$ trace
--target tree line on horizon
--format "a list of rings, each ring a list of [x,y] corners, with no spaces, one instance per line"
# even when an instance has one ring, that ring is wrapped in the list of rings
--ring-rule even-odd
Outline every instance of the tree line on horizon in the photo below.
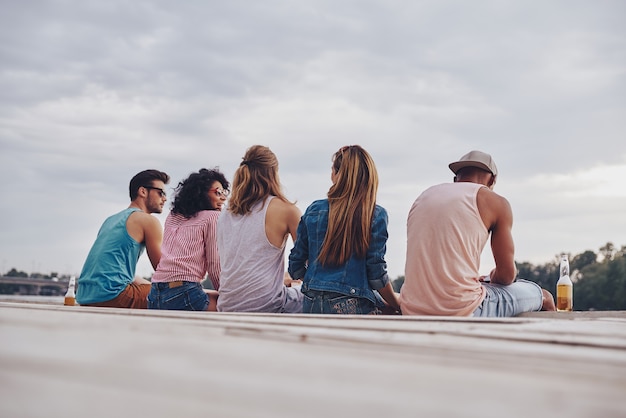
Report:
[[[618,249],[610,242],[608,242],[596,252],[590,250],[574,255],[567,253],[570,263],[570,276],[574,285],[574,310],[584,311],[591,310],[626,310],[626,245]],[[518,277],[533,281],[556,296],[556,283],[559,277],[560,254],[555,256],[554,261],[538,265],[534,265],[528,262],[515,263],[518,269]],[[51,279],[59,274],[44,275],[40,273],[28,274],[13,268],[4,275],[8,277],[38,278]],[[399,292],[404,282],[404,276],[399,276],[392,281],[394,291]],[[61,275],[60,280],[69,279],[69,276]]]
[[[601,311],[612,310],[626,310],[626,246],[622,245],[618,250],[610,241],[600,248],[598,253],[590,250],[574,255],[567,253],[570,264],[570,274],[573,284],[573,304],[574,310],[582,311],[595,310]],[[556,283],[559,277],[560,254],[555,256],[554,261],[539,265],[534,265],[528,262],[516,263],[519,277],[536,283],[556,296]],[[399,292],[404,282],[404,276],[400,276],[392,281],[394,291]]]

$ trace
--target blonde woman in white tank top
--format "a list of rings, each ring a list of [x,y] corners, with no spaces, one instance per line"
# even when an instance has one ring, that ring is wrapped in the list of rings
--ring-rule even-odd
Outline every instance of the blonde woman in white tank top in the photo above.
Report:
[[[252,312],[299,313],[302,309],[302,294],[298,289],[290,286],[291,280],[285,278],[285,266],[284,255],[286,243],[289,236],[295,241],[297,228],[301,214],[300,210],[283,195],[278,176],[278,162],[274,153],[265,146],[255,145],[248,149],[234,176],[231,196],[227,210],[223,212],[218,221],[217,236],[221,268],[220,289],[217,307],[220,312]]]

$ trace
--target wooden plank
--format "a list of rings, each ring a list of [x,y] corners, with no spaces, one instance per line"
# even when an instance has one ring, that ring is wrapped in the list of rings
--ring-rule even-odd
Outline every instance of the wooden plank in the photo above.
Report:
[[[594,318],[574,321],[545,318],[515,318],[499,320],[485,320],[466,318],[342,317],[295,315],[225,314],[168,312],[0,303],[0,417],[39,416],[89,417],[132,416],[166,417],[179,416],[256,417],[385,416],[417,416],[520,417],[525,416],[626,417],[626,351],[624,347],[626,320]]]

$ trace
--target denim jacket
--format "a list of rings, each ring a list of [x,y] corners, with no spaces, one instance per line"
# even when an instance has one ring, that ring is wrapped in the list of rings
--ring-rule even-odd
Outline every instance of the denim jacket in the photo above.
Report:
[[[345,295],[366,298],[376,303],[377,299],[373,291],[383,288],[389,281],[386,262],[384,258],[386,251],[388,215],[385,209],[380,206],[376,205],[373,217],[370,244],[365,258],[357,258],[353,255],[344,265],[337,267],[323,267],[317,259],[319,255],[328,225],[329,201],[325,199],[315,201],[308,207],[301,219],[297,231],[297,237],[289,257],[288,273],[295,279],[303,278],[302,291],[313,290],[335,292]]]

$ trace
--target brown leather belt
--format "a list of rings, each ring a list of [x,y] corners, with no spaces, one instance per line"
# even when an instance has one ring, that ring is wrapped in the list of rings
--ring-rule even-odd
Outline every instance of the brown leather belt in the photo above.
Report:
[[[168,282],[168,287],[170,288],[174,288],[182,286],[184,282],[182,281],[171,281],[173,282]]]

